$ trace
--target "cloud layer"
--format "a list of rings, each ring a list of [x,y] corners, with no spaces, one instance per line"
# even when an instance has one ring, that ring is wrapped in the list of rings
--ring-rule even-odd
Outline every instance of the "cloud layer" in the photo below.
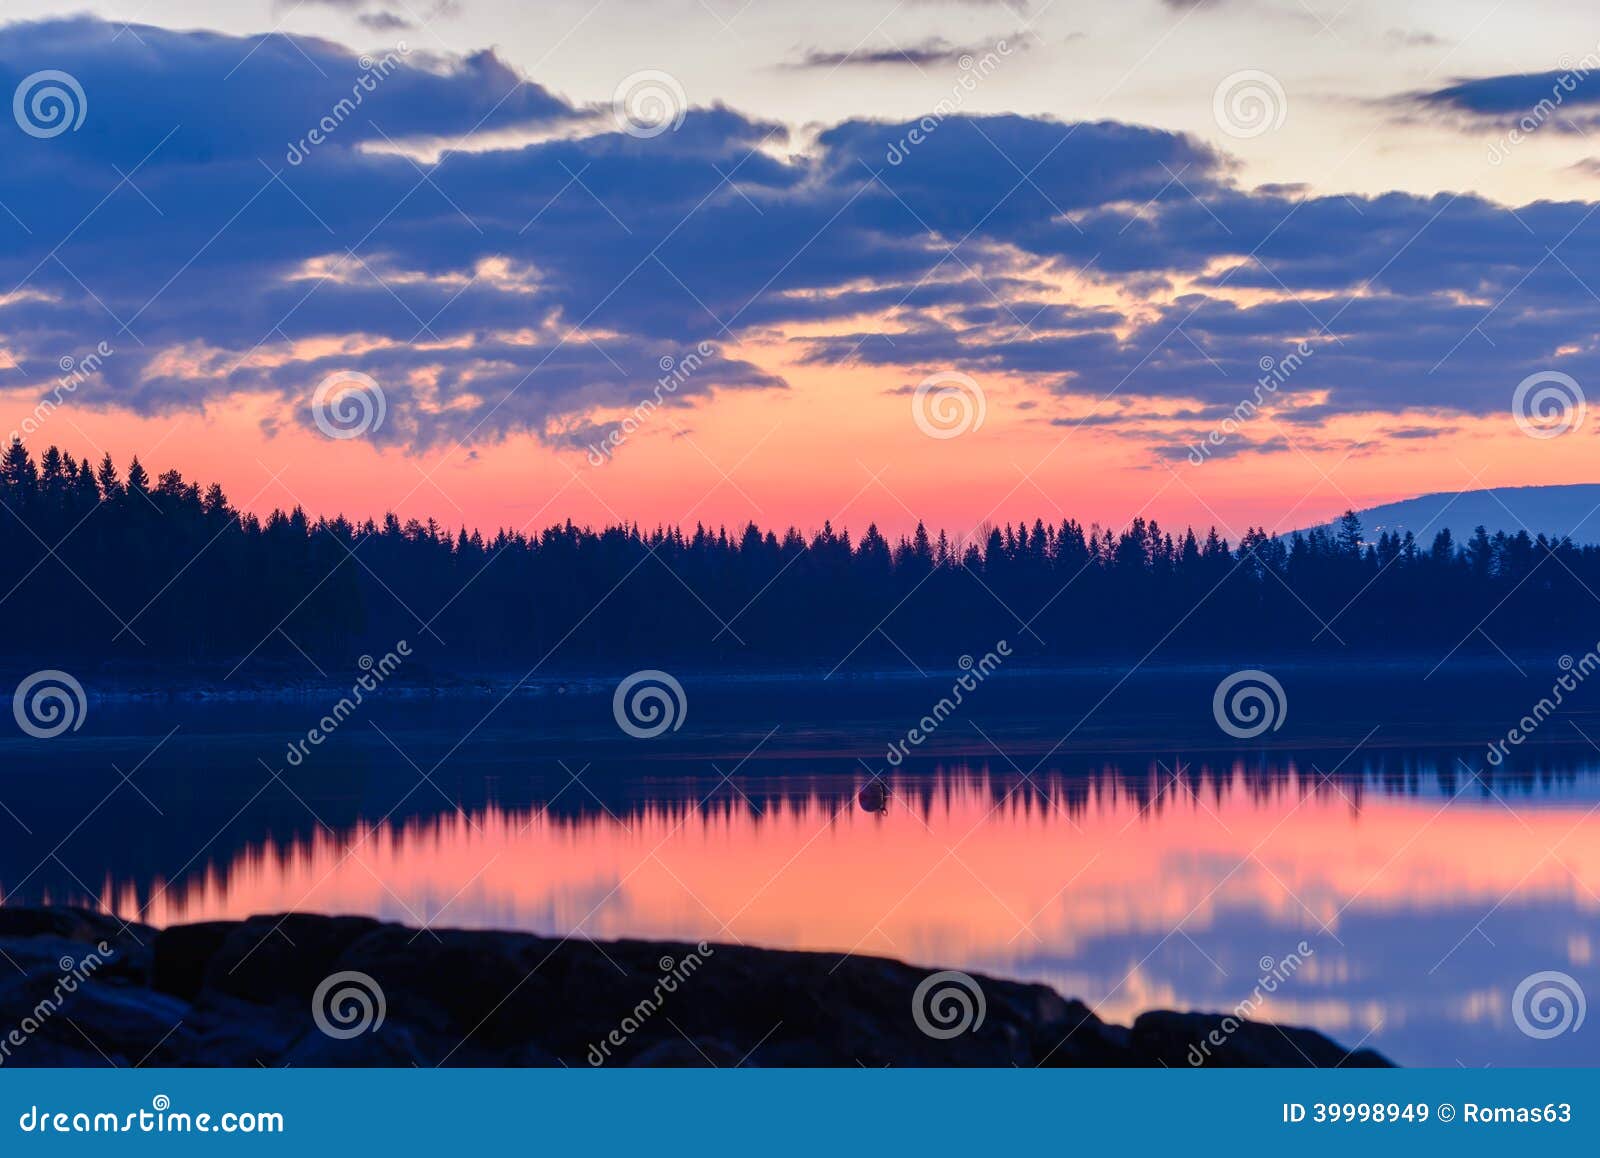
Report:
[[[674,405],[734,389],[782,388],[784,377],[751,350],[780,349],[796,363],[892,366],[896,381],[941,368],[1024,375],[1080,402],[1112,395],[1152,410],[1181,399],[1196,417],[1228,411],[1273,359],[1304,340],[1316,351],[1280,391],[1303,421],[1349,412],[1498,411],[1525,375],[1550,368],[1593,380],[1599,300],[1584,282],[1599,257],[1592,204],[1539,202],[1512,210],[1472,196],[1312,196],[1294,187],[1240,188],[1227,158],[1192,137],[1109,121],[1071,124],[1023,116],[931,118],[911,125],[849,119],[806,141],[724,107],[676,109],[670,83],[646,77],[667,104],[666,121],[625,129],[613,109],[578,106],[516,73],[491,52],[453,60],[397,51],[374,61],[333,43],[277,35],[241,38],[74,20],[0,29],[0,87],[11,92],[42,68],[70,73],[88,101],[82,128],[46,137],[0,121],[8,163],[0,172],[0,343],[33,382],[54,378],[56,361],[107,340],[118,352],[78,399],[147,413],[216,405],[241,392],[276,395],[305,423],[312,390],[331,371],[359,370],[381,381],[390,405],[383,438],[418,447],[531,432],[555,444],[649,395],[662,361],[707,342],[721,350],[675,392]]]

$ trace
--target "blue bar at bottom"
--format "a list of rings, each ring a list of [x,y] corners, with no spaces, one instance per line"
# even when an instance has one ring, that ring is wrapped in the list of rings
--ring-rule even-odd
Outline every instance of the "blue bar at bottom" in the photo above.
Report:
[[[1593,1074],[1571,1070],[1259,1071],[1078,1070],[681,1071],[290,1070],[242,1071],[102,1071],[22,1070],[0,1072],[0,1153],[8,1155],[91,1148],[103,1154],[172,1152],[190,1147],[317,1154],[461,1152],[494,1146],[529,1152],[722,1155],[968,1154],[1020,1147],[1050,1152],[1146,1153],[1180,1146],[1215,1152],[1320,1154],[1393,1153],[1425,1147],[1456,1154],[1504,1154],[1507,1146],[1539,1146],[1542,1153],[1593,1153],[1600,1138],[1600,1103]]]

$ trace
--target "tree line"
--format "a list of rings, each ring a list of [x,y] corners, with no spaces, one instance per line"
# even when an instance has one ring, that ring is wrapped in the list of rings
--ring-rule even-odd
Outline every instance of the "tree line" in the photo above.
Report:
[[[858,536],[825,522],[819,531],[556,524],[536,533],[447,531],[434,522],[309,517],[299,508],[262,515],[235,509],[219,485],[204,487],[169,469],[154,480],[136,457],[121,473],[108,454],[96,464],[50,446],[38,460],[19,442],[0,457],[0,606],[6,610],[3,648],[14,664],[232,664],[249,655],[256,666],[347,662],[409,639],[425,670],[519,669],[541,661],[547,672],[693,664],[877,667],[946,666],[1007,640],[1020,662],[1066,663],[1108,657],[1204,658],[1232,662],[1263,654],[1415,653],[1436,659],[1460,643],[1467,652],[1552,646],[1577,655],[1600,637],[1600,548],[1533,535],[1478,532],[1459,544],[1445,530],[1426,543],[1391,531],[1370,539],[1350,512],[1333,528],[1280,536],[1252,528],[1234,545],[1216,531],[1172,530],[1138,517],[1120,531],[1064,520],[999,525],[962,540],[922,527],[891,542],[872,525]]]

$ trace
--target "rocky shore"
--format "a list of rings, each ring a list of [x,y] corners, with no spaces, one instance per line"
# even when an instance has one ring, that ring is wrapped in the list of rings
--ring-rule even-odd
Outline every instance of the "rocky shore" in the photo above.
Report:
[[[156,929],[76,909],[0,908],[0,1066],[737,1066],[1192,1066],[1381,1066],[1390,1064],[1371,1050],[1348,1051],[1315,1031],[1242,1021],[1221,1014],[1149,1012],[1127,1027],[1103,1023],[1083,1005],[1046,987],[925,969],[879,958],[661,942],[566,942],[517,933],[411,929],[367,919],[294,915]]]

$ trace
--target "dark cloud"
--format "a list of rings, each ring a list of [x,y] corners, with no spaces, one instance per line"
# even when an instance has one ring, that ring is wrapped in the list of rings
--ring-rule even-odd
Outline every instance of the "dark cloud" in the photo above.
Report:
[[[416,27],[413,21],[386,10],[360,13],[357,17],[358,23],[372,31],[383,32],[406,31]]]
[[[1344,413],[1504,411],[1517,381],[1542,368],[1600,381],[1600,310],[1579,278],[1600,266],[1600,240],[1585,203],[1538,202],[1512,211],[1474,196],[1313,196],[1298,187],[1239,188],[1229,159],[1193,137],[1112,122],[1065,123],[1028,116],[938,116],[896,125],[858,118],[829,127],[801,154],[781,128],[721,107],[687,109],[677,130],[639,137],[620,130],[610,110],[578,107],[520,76],[491,52],[450,60],[411,54],[365,89],[377,63],[327,41],[138,29],[138,40],[96,20],[69,20],[0,29],[0,92],[45,66],[71,72],[89,100],[82,129],[43,140],[0,118],[0,343],[40,385],[54,379],[56,361],[107,340],[118,352],[73,401],[153,413],[220,405],[242,390],[279,394],[303,422],[314,386],[333,370],[359,370],[381,381],[390,405],[382,436],[407,445],[490,441],[523,430],[565,445],[651,393],[663,359],[807,326],[788,342],[801,362],[879,366],[900,383],[939,369],[1029,375],[1062,395],[1185,400],[1186,414],[1225,414],[1302,341],[1313,351],[1277,388],[1274,421],[1311,423]],[[719,352],[673,390],[670,406],[697,405],[718,390],[782,388],[781,377]],[[1059,286],[1070,277],[1098,283],[1119,306],[1064,304]],[[427,159],[397,154],[392,141],[443,142]]]
[[[1527,132],[1547,125],[1559,132],[1585,132],[1600,122],[1600,86],[1591,67],[1463,79],[1441,88],[1404,94],[1393,102],[1402,110],[1450,119],[1465,126],[1494,128],[1520,126]]]
[[[836,69],[842,67],[909,67],[940,66],[971,67],[972,60],[994,51],[995,40],[964,46],[954,44],[940,37],[933,37],[911,45],[866,49],[859,47],[844,51],[809,50],[800,59],[780,66],[789,69]],[[1014,38],[1018,48],[1026,49],[1028,42],[1019,36]]]
[[[1385,42],[1396,47],[1442,47],[1448,43],[1445,39],[1431,32],[1419,30],[1390,29],[1384,33]]]

